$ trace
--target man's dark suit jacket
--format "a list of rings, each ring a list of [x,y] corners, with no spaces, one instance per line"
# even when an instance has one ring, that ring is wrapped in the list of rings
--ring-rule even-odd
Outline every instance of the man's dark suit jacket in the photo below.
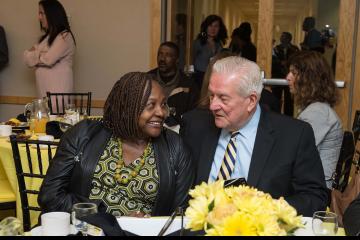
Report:
[[[346,210],[343,219],[344,226],[346,234],[346,235],[351,236],[360,236],[360,194],[349,206]]]
[[[304,216],[312,216],[315,211],[326,209],[327,201],[328,198],[322,164],[315,143],[313,130],[310,125],[299,120],[294,119],[262,109],[251,161],[247,182],[251,186],[270,194],[275,198],[284,197],[290,205],[296,208],[297,211]],[[180,132],[185,142],[191,150],[197,168],[196,185],[208,181],[221,129],[216,128],[213,115],[209,110],[196,109],[183,115],[183,120]]]

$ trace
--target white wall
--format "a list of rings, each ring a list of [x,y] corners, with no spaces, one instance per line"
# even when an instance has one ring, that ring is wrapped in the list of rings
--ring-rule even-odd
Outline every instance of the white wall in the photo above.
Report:
[[[76,91],[93,91],[93,99],[100,100],[105,100],[113,84],[125,73],[131,71],[147,71],[150,63],[150,19],[150,0],[60,0],[64,6],[70,18],[71,26],[76,38],[77,46],[74,69]],[[37,18],[38,6],[38,0],[0,0],[0,24],[4,26],[7,36],[10,54],[10,65],[0,73],[0,96],[26,96],[31,97],[36,96],[34,73],[33,69],[29,69],[23,64],[22,57],[23,51],[29,48],[37,41],[41,34]],[[19,106],[7,105],[2,104],[0,108],[0,121],[5,121],[19,112]]]

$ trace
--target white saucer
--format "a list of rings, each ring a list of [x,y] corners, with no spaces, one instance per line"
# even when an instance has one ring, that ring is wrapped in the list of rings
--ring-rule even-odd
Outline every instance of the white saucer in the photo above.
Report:
[[[30,232],[31,236],[43,236],[42,233],[42,226],[40,226],[33,228]],[[76,232],[78,232],[74,226],[75,225],[71,225],[70,228],[70,234],[74,234],[74,235],[78,233]]]
[[[47,150],[48,149],[48,145],[43,145],[45,146],[40,145],[40,149],[43,150]],[[36,149],[37,149],[37,145],[31,144],[31,148]],[[50,146],[51,149],[54,149],[58,146],[53,145]]]

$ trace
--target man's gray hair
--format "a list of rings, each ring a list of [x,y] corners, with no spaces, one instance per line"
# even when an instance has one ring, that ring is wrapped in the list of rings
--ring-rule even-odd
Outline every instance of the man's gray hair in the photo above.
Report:
[[[236,56],[232,56],[216,61],[213,67],[213,73],[226,74],[230,74],[234,73],[238,76],[237,81],[238,82],[239,94],[244,97],[248,97],[251,93],[255,92],[260,100],[261,93],[263,88],[263,84],[261,76],[261,72],[259,66],[254,62],[248,60],[244,58]]]

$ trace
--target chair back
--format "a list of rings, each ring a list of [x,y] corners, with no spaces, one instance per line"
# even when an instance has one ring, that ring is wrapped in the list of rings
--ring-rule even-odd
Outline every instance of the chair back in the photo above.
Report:
[[[355,151],[355,145],[353,135],[354,134],[350,131],[345,131],[343,137],[343,139],[340,153],[335,172],[333,176],[333,183],[332,187],[342,192],[344,191],[348,183],[352,165],[352,163]]]
[[[357,110],[355,114],[355,117],[354,118],[352,130],[354,135],[354,139],[357,140],[359,138],[360,132],[360,110]]]
[[[32,225],[31,222],[30,211],[42,211],[38,206],[33,206],[31,202],[37,202],[37,198],[42,181],[46,174],[49,163],[53,159],[54,151],[52,148],[56,148],[59,144],[58,142],[51,142],[35,140],[26,140],[17,138],[14,134],[10,138],[18,182],[18,186],[21,200],[21,206],[22,210],[24,231],[29,231]],[[25,150],[20,153],[20,148]]]
[[[75,104],[77,108],[79,108],[81,116],[82,115],[86,115],[90,116],[91,108],[91,98],[92,94],[91,92],[83,93],[57,93],[47,92],[48,103],[50,110],[50,114],[53,115],[63,115],[65,114],[65,110],[66,104],[73,103]]]

